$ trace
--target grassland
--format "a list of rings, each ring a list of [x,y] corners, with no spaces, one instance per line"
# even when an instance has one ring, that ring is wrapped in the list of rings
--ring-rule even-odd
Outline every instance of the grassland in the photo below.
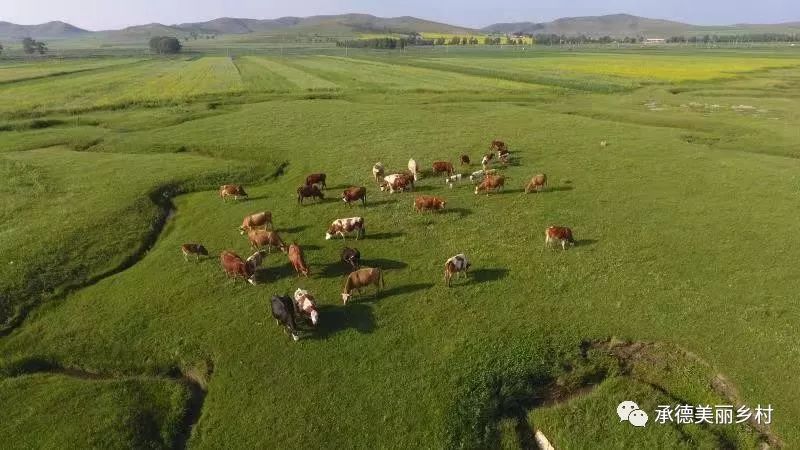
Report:
[[[800,445],[800,398],[793,375],[799,360],[796,262],[800,243],[795,211],[798,190],[800,59],[787,52],[677,54],[479,51],[439,55],[370,54],[149,60],[98,70],[0,85],[0,95],[15,100],[0,111],[0,195],[4,202],[0,232],[0,284],[8,326],[0,340],[0,401],[9,420],[0,425],[0,440],[13,447],[58,446],[180,447],[191,394],[173,375],[204,365],[205,398],[187,446],[201,448],[521,448],[538,428],[559,448],[750,448],[762,440],[779,439],[788,449]],[[450,189],[439,179],[426,175],[416,190],[448,199],[442,214],[413,214],[412,195],[380,193],[369,179],[374,161],[401,170],[411,156],[424,164],[468,153],[476,161],[494,137],[508,141],[518,161],[503,170],[510,182],[504,194],[476,197],[467,181]],[[283,238],[303,245],[314,276],[298,281],[282,254],[268,256],[257,287],[226,281],[213,255],[226,248],[247,254],[247,241],[235,229],[244,214],[270,209]],[[652,425],[640,430],[617,422],[615,405],[629,396],[650,409],[663,402],[773,404],[773,425],[766,431],[743,425],[720,427]],[[357,243],[366,264],[386,268],[387,291],[341,306],[339,295],[345,270],[337,261],[343,243],[324,240],[325,227],[334,218],[364,215],[367,238]],[[316,292],[321,305],[320,327],[294,345],[269,317],[268,298],[301,286]],[[328,200],[298,207],[293,192],[309,172],[328,173]],[[440,281],[443,260],[462,251],[473,260],[472,276],[449,289]],[[552,223],[572,226],[579,244],[567,252],[542,250],[542,230]],[[656,342],[640,360],[621,360],[605,349],[585,346],[609,340]],[[244,181],[251,199],[223,205],[212,188],[225,181]],[[368,186],[368,207],[348,207],[338,200],[338,191],[348,185]],[[187,241],[202,241],[213,253],[210,259],[186,263],[176,249]],[[549,174],[551,186],[547,193],[524,195],[523,182],[538,171]],[[43,365],[102,375],[100,379],[37,370]],[[555,402],[541,401],[555,391],[569,394]],[[47,274],[48,285],[29,284]]]

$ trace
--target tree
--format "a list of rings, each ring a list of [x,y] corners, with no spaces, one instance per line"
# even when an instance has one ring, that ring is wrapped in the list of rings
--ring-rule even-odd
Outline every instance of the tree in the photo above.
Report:
[[[435,45],[445,45],[446,43],[446,38],[444,37],[437,37],[435,41]]]
[[[2,44],[0,44],[0,53],[1,55],[4,48]]]
[[[26,54],[31,54],[38,53],[41,55],[45,54],[48,50],[46,44],[43,42],[37,41],[29,37],[27,37],[22,40],[23,49]]]
[[[180,42],[176,37],[157,36],[150,39],[149,44],[151,52],[159,54],[172,54],[179,53],[183,47]]]

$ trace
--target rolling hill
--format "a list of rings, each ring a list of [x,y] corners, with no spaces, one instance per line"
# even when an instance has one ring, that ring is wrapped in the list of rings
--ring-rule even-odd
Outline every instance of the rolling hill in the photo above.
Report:
[[[739,24],[727,26],[701,26],[666,20],[653,19],[624,14],[562,18],[551,22],[537,23],[532,22],[498,23],[486,27],[481,30],[488,33],[504,33],[547,34],[567,35],[608,36],[614,37],[635,36],[667,37],[678,35],[694,35],[706,33],[729,34],[758,33],[800,33],[800,23],[796,22],[791,23],[758,25],[752,24]]]
[[[42,39],[65,38],[79,37],[91,33],[90,31],[79,28],[67,23],[59,21],[54,21],[36,25],[21,25],[0,21],[0,39],[12,40],[16,40],[28,37],[33,37]]]

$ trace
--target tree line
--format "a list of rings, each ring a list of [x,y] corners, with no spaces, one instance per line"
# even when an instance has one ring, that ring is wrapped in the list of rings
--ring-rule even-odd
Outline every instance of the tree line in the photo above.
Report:
[[[160,36],[150,38],[149,45],[151,52],[158,54],[172,54],[179,53],[182,48],[180,41],[176,37]]]

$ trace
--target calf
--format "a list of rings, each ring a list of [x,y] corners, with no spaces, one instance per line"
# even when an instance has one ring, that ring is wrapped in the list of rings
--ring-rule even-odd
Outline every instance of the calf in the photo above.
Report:
[[[244,279],[252,285],[256,284],[255,276],[248,266],[238,255],[231,251],[227,250],[220,253],[220,263],[225,273],[229,278],[233,278],[234,281],[240,277]]]
[[[308,186],[321,185],[322,188],[325,189],[327,188],[326,183],[326,173],[314,173],[316,174],[311,174],[306,177],[305,185]]]
[[[263,229],[272,228],[272,215],[270,211],[265,211],[252,214],[244,217],[242,224],[239,228],[242,235],[258,227],[263,227]]]
[[[340,235],[346,241],[345,235],[355,231],[356,235],[356,239],[363,237],[365,233],[364,220],[362,217],[350,217],[352,218],[339,219],[335,220],[330,226],[325,235],[325,239],[329,240],[336,235]]]
[[[222,185],[219,189],[219,196],[223,199],[224,203],[228,197],[233,197],[235,201],[241,198],[245,198],[249,196],[245,191],[241,185],[232,185]]]
[[[342,295],[343,303],[346,305],[348,301],[352,296],[354,290],[361,294],[361,288],[370,285],[375,285],[377,294],[385,285],[381,269],[377,268],[363,268],[350,273],[345,283]]]
[[[199,244],[188,243],[190,244],[183,244],[181,247],[181,251],[184,257],[185,261],[188,261],[189,255],[193,255],[198,261],[200,258],[200,256],[208,256],[208,252],[204,246]]]
[[[569,227],[555,226],[550,226],[545,231],[545,247],[550,246],[551,248],[553,243],[560,243],[563,250],[566,250],[568,244],[575,245],[575,242],[573,236],[572,231]]]
[[[384,174],[385,170],[383,164],[379,162],[378,162],[373,165],[372,172],[374,178],[377,183],[380,183],[381,178],[385,175]]]
[[[471,163],[469,155],[463,154],[460,156],[460,162],[462,166],[467,165],[468,167]]]
[[[322,193],[317,185],[305,185],[297,188],[297,192],[298,196],[297,199],[299,204],[303,204],[303,201],[305,198],[312,197],[318,200],[324,199],[324,194]]]
[[[453,174],[454,171],[453,166],[450,162],[440,161],[435,161],[432,166],[433,170],[433,174],[436,175],[440,173],[445,173],[449,176]]]
[[[491,191],[502,190],[504,187],[505,177],[501,176],[487,176],[475,189],[475,193],[476,195],[482,192],[486,192],[487,197]]]
[[[252,254],[245,262],[250,272],[255,273],[257,269],[261,266],[264,259],[265,255],[263,250],[259,250]]]
[[[451,278],[455,275],[459,278],[462,272],[466,278],[467,272],[471,264],[464,254],[458,254],[446,260],[444,275],[445,282],[448,287],[451,285]]]
[[[317,325],[319,318],[319,312],[313,295],[306,290],[298,288],[294,293],[294,300],[295,310],[298,314],[308,318],[313,326]]]
[[[525,193],[538,192],[546,187],[547,182],[547,178],[546,174],[538,174],[531,178],[525,189]]]
[[[413,182],[418,180],[419,172],[417,163],[413,158],[409,160],[408,165],[408,170],[413,178]]]
[[[296,323],[294,317],[294,307],[292,301],[292,299],[287,296],[281,296],[273,295],[271,301],[272,316],[275,318],[278,325],[283,325],[284,331],[291,335],[292,338],[295,342],[299,340]]]
[[[361,200],[363,206],[366,206],[366,202],[367,196],[365,187],[351,187],[343,191],[342,197],[342,201],[349,205],[353,202]]]
[[[360,265],[360,260],[361,256],[359,250],[347,247],[344,247],[341,253],[341,260],[345,263],[350,265],[353,269],[357,269]]]
[[[268,253],[271,253],[271,249],[274,247],[285,253],[288,249],[276,231],[252,230],[248,234],[248,238],[251,248],[258,249],[266,247]]]
[[[414,209],[419,212],[426,210],[435,210],[433,211],[444,209],[446,204],[446,201],[440,198],[431,196],[419,196],[415,198]]]
[[[291,264],[296,272],[299,278],[301,274],[307,278],[311,273],[304,259],[303,253],[301,247],[295,243],[294,243],[289,246],[288,251],[288,257]]]

